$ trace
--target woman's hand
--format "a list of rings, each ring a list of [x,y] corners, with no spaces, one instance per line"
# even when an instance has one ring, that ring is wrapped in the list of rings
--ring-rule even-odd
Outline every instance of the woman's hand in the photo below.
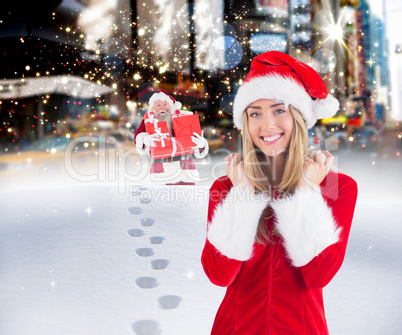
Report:
[[[328,173],[331,167],[334,160],[334,156],[327,151],[319,151],[314,151],[307,156],[304,162],[303,173],[301,178],[298,184],[298,188],[303,187],[309,186],[314,188],[321,184],[321,183]]]
[[[234,185],[240,185],[244,189],[250,190],[250,191],[254,192],[254,187],[251,183],[245,172],[244,168],[244,164],[242,155],[238,153],[232,153],[225,158],[226,173]]]

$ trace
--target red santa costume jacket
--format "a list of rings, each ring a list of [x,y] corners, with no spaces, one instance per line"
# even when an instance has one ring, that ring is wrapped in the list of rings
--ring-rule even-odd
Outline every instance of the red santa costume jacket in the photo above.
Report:
[[[190,158],[169,162],[170,161],[161,162],[152,162],[150,172],[151,176],[151,179],[157,182],[161,181],[171,183],[185,183],[187,184],[195,182],[199,180],[199,174],[191,158]],[[134,139],[134,143],[136,143],[138,135],[146,132],[145,127],[145,123],[143,119],[135,132]]]
[[[228,176],[217,179],[210,190],[207,238],[202,255],[202,262],[205,272],[212,283],[219,286],[227,287],[226,294],[217,313],[211,334],[283,335],[289,334],[298,335],[328,334],[324,310],[322,290],[339,270],[344,258],[357,196],[357,186],[355,181],[346,175],[330,172],[317,189],[307,188],[296,190],[292,197],[271,201],[253,196],[245,197],[245,191],[238,186],[233,186]],[[275,215],[265,221],[270,230],[275,227],[277,233],[272,236],[272,243],[264,245],[254,243],[259,217],[269,201]]]

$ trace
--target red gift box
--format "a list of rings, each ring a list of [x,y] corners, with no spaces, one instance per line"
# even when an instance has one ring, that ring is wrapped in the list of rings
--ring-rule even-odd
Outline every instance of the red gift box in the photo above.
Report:
[[[170,137],[167,125],[165,121],[159,122],[155,116],[153,112],[147,111],[144,116],[145,130],[146,128],[147,133],[152,134],[159,134],[159,137],[155,138],[155,146],[151,146],[150,150],[151,158],[156,159],[162,158],[171,157],[174,150],[172,143],[172,138]]]
[[[177,136],[179,137],[175,137],[175,139],[178,153],[179,152],[181,152],[182,155],[189,154],[193,153],[194,149],[190,149],[195,146],[194,142],[192,141],[191,137],[187,136]]]
[[[195,132],[201,135],[201,128],[198,115],[197,114],[189,115],[175,114],[178,116],[173,117],[173,128],[175,137],[179,137],[188,136],[191,140],[191,136],[193,136],[193,132]]]
[[[169,147],[151,147],[150,150],[151,157],[154,159],[159,159],[163,158],[172,157],[172,153],[174,149],[175,145],[175,141],[173,139],[172,143],[173,142]],[[173,144],[174,142],[174,146]]]
[[[151,148],[150,153],[153,159],[165,158],[194,153],[192,147],[195,145],[191,138],[194,131],[201,135],[201,127],[199,121],[198,115],[180,114],[176,113],[172,115],[173,121],[173,130],[176,137],[170,138],[166,122],[159,122],[154,116],[154,112],[147,112],[144,117],[146,130],[149,134],[153,134],[157,133],[161,135],[156,142],[156,146]]]
[[[195,145],[191,138],[195,132],[201,135],[201,128],[198,115],[190,115],[180,114],[173,118],[173,128],[177,146],[179,151],[183,154],[189,154],[193,153],[193,149],[190,148]]]
[[[155,144],[157,148],[161,147],[159,148],[171,147],[171,139],[167,125],[165,121],[157,123],[157,127],[152,129],[151,130],[150,134],[155,134],[159,135],[155,140]]]
[[[153,129],[158,127],[158,123],[159,121],[155,116],[153,112],[149,112],[149,111],[145,113],[144,117],[144,121],[146,130],[148,133],[153,134]]]
[[[155,137],[155,142],[156,148],[167,148],[171,147],[171,140],[166,122],[165,121],[161,122],[160,122],[154,117],[154,113],[152,112],[147,112],[144,117],[145,126],[147,133],[152,134],[157,134],[160,136],[156,138]]]
[[[153,159],[167,158],[170,157],[179,156],[192,153],[194,151],[190,148],[192,147],[185,146],[187,147],[184,147],[183,142],[174,137],[172,138],[171,139],[171,146],[163,148],[159,147],[151,147],[150,152]],[[195,146],[194,145],[193,141],[191,146]]]

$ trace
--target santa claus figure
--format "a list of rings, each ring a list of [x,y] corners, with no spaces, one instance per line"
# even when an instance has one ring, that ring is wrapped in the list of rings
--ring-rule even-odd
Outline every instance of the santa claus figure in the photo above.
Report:
[[[157,159],[152,160],[150,172],[152,182],[163,183],[169,185],[195,185],[195,182],[199,180],[199,174],[191,158],[191,154]],[[182,105],[171,96],[163,89],[152,95],[149,101],[149,107],[148,111],[154,113],[155,118],[160,122],[166,121],[170,137],[175,137],[173,125],[172,113],[184,113],[179,111]],[[137,149],[141,149],[148,153],[151,146],[154,147],[159,135],[155,134],[147,134],[144,121],[143,119],[135,133],[134,141]],[[200,134],[194,132],[191,138],[194,144],[193,151],[194,156],[199,159],[203,158],[208,154],[209,148],[207,140]]]

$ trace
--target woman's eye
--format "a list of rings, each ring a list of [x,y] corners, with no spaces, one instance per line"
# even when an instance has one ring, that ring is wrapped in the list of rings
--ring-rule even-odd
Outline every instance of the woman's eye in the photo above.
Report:
[[[275,111],[275,113],[280,114],[281,114],[285,112],[284,110],[279,109]]]
[[[256,112],[254,112],[250,114],[250,117],[258,117],[260,114]]]

